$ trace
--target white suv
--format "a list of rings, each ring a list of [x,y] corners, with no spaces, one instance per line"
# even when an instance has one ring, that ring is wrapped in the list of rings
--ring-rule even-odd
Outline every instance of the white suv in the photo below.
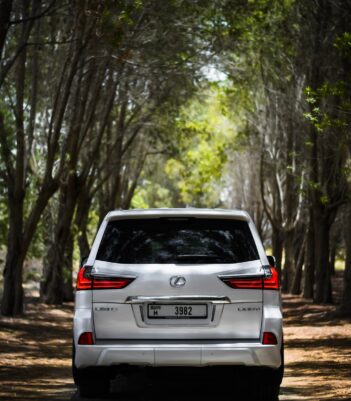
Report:
[[[278,276],[272,257],[267,257],[253,222],[246,212],[237,210],[189,209],[150,209],[149,210],[111,211],[104,219],[93,244],[89,257],[78,273],[75,303],[73,361],[73,375],[83,397],[93,397],[108,394],[110,382],[119,372],[145,367],[197,367],[212,366],[245,367],[245,376],[252,377],[257,399],[276,399],[283,374],[283,345],[281,300]]]

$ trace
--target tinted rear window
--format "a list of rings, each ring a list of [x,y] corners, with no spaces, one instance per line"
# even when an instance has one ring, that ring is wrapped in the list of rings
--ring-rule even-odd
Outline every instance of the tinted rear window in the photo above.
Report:
[[[142,263],[148,264],[154,263],[236,263],[260,259],[250,230],[247,222],[234,220],[222,220],[191,218],[182,219],[162,218],[155,219],[139,219],[119,220],[108,222],[96,259],[109,262],[137,264]]]

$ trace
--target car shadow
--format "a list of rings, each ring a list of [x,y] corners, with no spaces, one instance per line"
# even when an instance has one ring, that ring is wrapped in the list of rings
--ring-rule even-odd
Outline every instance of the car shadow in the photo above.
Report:
[[[221,377],[215,378],[187,377],[177,378],[161,377],[160,379],[147,377],[141,375],[132,377],[128,379],[124,377],[118,377],[116,381],[111,381],[111,394],[106,398],[99,398],[89,399],[80,397],[78,391],[72,396],[71,401],[101,401],[105,400],[132,401],[203,401],[209,400],[216,401],[250,401],[256,401],[256,399],[248,396],[249,392],[249,384],[242,378],[235,378]],[[270,401],[279,401],[277,399]]]
[[[109,400],[122,401],[204,401],[208,400],[215,401],[245,401],[243,400],[258,401],[255,399],[249,398],[238,392],[234,388],[233,393],[226,392],[226,393],[221,392],[195,391],[192,389],[167,388],[165,389],[149,389],[139,393],[134,394],[112,393],[107,397],[90,399],[80,397],[78,391],[72,396],[71,401],[105,401]],[[269,401],[278,401],[278,399],[273,400],[266,400]]]

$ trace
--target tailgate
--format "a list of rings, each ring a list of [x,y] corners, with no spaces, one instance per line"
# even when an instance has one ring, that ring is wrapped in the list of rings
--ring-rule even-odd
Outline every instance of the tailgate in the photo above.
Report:
[[[127,287],[120,289],[93,289],[93,313],[96,339],[101,340],[196,340],[201,339],[214,340],[259,339],[262,316],[262,305],[263,293],[262,289],[232,289],[218,277],[223,275],[238,276],[248,275],[253,276],[262,274],[262,266],[259,260],[233,264],[124,264],[95,261],[93,272],[98,277],[136,277]]]

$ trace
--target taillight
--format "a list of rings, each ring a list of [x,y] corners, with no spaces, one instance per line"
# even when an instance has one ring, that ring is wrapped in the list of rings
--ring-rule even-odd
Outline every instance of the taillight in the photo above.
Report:
[[[263,279],[264,287],[264,289],[268,289],[277,290],[279,289],[279,277],[278,273],[276,269],[272,267],[269,268],[271,275]]]
[[[76,288],[78,290],[103,289],[120,289],[124,288],[130,284],[134,279],[130,277],[95,277],[90,274],[91,270],[91,266],[83,266],[78,272]]]
[[[106,278],[98,277],[94,277],[93,282],[93,289],[120,289],[124,288],[130,284],[134,279],[134,278],[112,277]]]
[[[263,279],[259,278],[260,279],[238,278],[224,278],[226,279],[222,279],[226,284],[232,288],[241,289],[262,289],[262,285]]]
[[[80,335],[78,342],[79,345],[92,345],[94,344],[93,333],[91,332],[85,332]]]
[[[83,266],[79,271],[77,276],[76,289],[79,290],[87,290],[92,289],[92,278],[90,274],[91,270],[91,266]]]
[[[266,276],[262,278],[252,277],[253,278],[223,277],[221,279],[222,281],[232,288],[239,289],[262,289],[279,290],[279,279],[277,270],[273,267],[269,267]]]
[[[262,344],[267,345],[276,345],[278,343],[275,334],[271,332],[265,332],[263,333]]]

